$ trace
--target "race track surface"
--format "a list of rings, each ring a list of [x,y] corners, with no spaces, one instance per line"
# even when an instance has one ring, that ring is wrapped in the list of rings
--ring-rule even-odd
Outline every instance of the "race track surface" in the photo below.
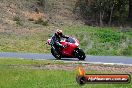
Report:
[[[102,64],[102,63],[105,64],[112,64],[127,65],[132,65],[132,57],[120,56],[97,56],[87,55],[85,61],[82,62],[87,63],[93,63],[97,64],[95,63],[99,64],[97,63]],[[29,59],[33,59],[37,60],[37,59],[41,60],[45,59],[46,60],[54,60],[55,58],[50,54],[45,54],[31,53],[22,53],[8,52],[0,52],[0,58],[22,58]],[[62,61],[71,61],[75,62],[73,61],[78,61],[78,59],[76,58],[63,58]]]

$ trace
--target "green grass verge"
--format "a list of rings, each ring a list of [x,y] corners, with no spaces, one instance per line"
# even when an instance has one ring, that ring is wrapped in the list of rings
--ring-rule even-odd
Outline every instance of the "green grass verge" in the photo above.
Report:
[[[118,29],[120,28],[105,27],[103,28],[99,27],[81,26],[63,26],[60,28],[64,29],[64,34],[69,35],[71,35],[77,38],[80,42],[80,47],[84,50],[86,54],[95,55],[121,55],[132,56],[132,31],[124,31]],[[24,52],[43,53],[50,53],[50,47],[49,47],[45,44],[47,40],[47,39],[51,37],[55,28],[48,26],[43,29],[33,30],[29,30],[29,33],[26,33],[21,30],[21,32],[18,28],[16,31],[20,31],[21,33],[19,34],[14,32],[8,33],[0,33],[0,51],[9,52]]]
[[[80,40],[80,43],[81,49],[82,47],[85,52],[85,53],[93,55],[130,55],[131,57],[132,53],[132,31],[124,32],[118,29],[119,28],[106,27],[102,28],[100,27],[96,27],[82,26],[84,27],[80,26],[72,26],[70,27],[65,27],[66,31],[66,34],[72,35],[76,37]]]
[[[47,70],[26,68],[16,67],[11,67],[11,65],[42,65],[46,65],[47,63],[56,64],[60,64],[60,62],[46,61],[36,61],[32,60],[8,59],[0,59],[0,88],[81,88],[108,88],[132,88],[132,82],[129,84],[89,84],[81,86],[77,84],[75,79],[77,72],[76,70],[72,71],[60,70]],[[87,73],[91,74],[92,73],[101,73],[103,72],[95,71],[88,71]]]

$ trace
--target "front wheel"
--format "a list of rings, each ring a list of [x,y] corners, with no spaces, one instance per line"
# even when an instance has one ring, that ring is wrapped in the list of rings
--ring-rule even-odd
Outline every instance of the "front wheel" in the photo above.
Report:
[[[61,60],[61,56],[55,49],[51,48],[51,52],[54,57],[59,60],[60,58]]]
[[[74,52],[75,56],[76,57],[80,60],[85,60],[86,57],[84,51],[81,49],[77,48]]]

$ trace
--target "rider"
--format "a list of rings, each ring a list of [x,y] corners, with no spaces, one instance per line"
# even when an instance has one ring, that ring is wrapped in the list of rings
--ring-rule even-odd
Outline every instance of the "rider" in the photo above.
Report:
[[[51,46],[54,47],[57,52],[57,53],[61,53],[60,50],[61,49],[66,47],[64,46],[60,43],[62,37],[63,38],[70,38],[67,36],[63,35],[62,30],[58,29],[57,29],[54,35],[52,36],[51,41]]]

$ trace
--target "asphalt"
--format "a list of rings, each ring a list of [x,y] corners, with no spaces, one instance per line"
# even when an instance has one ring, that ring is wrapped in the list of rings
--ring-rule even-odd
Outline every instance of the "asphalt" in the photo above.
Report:
[[[85,61],[82,62],[87,63],[93,63],[97,64],[95,63],[99,64],[97,63],[104,64],[114,64],[127,65],[131,65],[132,67],[132,57],[120,56],[97,56],[87,55]],[[28,59],[43,60],[54,60],[55,58],[50,54],[45,54],[31,53],[23,53],[9,52],[0,52],[0,58],[19,58]],[[76,58],[63,58],[62,61],[72,61],[74,62],[79,60]]]

